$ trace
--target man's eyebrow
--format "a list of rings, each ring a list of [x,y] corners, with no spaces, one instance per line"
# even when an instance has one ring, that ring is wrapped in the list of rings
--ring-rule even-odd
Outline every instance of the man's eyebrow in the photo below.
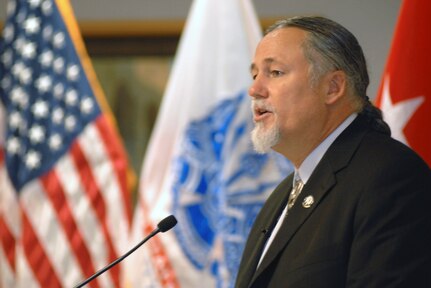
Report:
[[[271,57],[272,58],[268,58],[264,59],[265,64],[270,64],[274,62],[276,62],[276,60],[275,59]],[[254,64],[253,62],[250,66],[250,71],[252,71],[256,69],[257,69],[256,66],[255,62]]]

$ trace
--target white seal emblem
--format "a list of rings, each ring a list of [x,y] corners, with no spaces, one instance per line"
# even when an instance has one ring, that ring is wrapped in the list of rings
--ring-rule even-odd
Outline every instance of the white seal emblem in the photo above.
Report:
[[[314,203],[314,197],[310,195],[306,197],[305,197],[302,203],[302,206],[305,208],[310,208]]]

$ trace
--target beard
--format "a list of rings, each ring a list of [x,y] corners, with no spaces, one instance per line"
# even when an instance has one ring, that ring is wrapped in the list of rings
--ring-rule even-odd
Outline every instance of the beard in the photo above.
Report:
[[[276,120],[275,124],[270,127],[266,128],[264,127],[264,123],[260,122],[255,123],[255,126],[251,133],[251,138],[255,151],[260,154],[268,153],[271,149],[273,147],[279,142],[281,133],[280,132],[280,128],[278,123]]]

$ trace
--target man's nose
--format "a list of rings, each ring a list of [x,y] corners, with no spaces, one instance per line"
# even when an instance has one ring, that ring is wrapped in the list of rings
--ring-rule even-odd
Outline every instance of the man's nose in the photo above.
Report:
[[[265,82],[261,77],[256,76],[256,77],[253,81],[252,85],[249,88],[249,92],[248,90],[249,96],[251,96],[253,98],[266,98],[268,94]]]

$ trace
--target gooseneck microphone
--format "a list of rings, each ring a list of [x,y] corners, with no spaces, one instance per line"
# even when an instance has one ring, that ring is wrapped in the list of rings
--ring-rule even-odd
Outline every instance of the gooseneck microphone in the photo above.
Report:
[[[157,228],[155,229],[146,237],[134,247],[122,256],[117,259],[91,276],[81,283],[74,287],[74,288],[78,288],[82,287],[114,266],[123,260],[127,257],[147,241],[160,232],[164,233],[174,227],[177,223],[176,219],[173,215],[169,215],[171,216],[168,216],[162,220],[157,224]]]
[[[160,230],[155,233],[161,232],[163,233],[169,230],[174,227],[177,223],[177,222],[176,218],[172,215],[171,215],[169,216],[168,216],[162,220],[157,224],[157,227],[153,232],[157,230]]]

